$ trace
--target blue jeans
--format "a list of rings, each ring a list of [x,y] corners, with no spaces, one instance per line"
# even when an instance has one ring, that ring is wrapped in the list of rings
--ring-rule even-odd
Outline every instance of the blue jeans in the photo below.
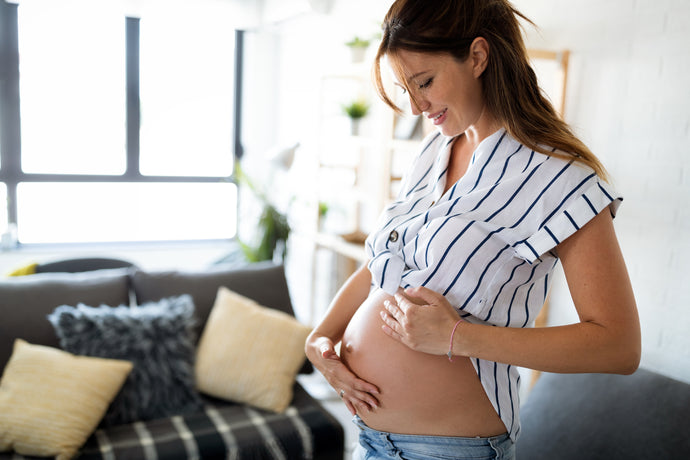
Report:
[[[355,416],[353,421],[360,429],[359,442],[352,456],[352,460],[388,460],[392,459],[405,460],[428,460],[432,459],[453,460],[469,459],[476,460],[514,460],[515,456],[514,444],[507,434],[486,438],[449,437],[445,436],[425,436],[396,434],[374,430],[365,425],[359,417]]]

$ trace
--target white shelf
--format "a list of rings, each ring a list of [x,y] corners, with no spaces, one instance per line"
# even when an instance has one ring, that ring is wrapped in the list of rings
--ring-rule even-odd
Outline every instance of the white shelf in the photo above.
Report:
[[[326,233],[318,233],[313,236],[313,240],[318,246],[332,250],[335,252],[352,259],[363,263],[368,260],[364,249],[364,245],[360,243],[349,242],[340,236]]]

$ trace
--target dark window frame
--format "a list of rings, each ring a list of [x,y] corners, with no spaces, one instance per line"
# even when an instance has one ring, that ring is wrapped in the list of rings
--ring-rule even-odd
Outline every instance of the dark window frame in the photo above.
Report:
[[[23,172],[21,168],[21,134],[18,23],[17,5],[0,0],[0,183],[4,183],[7,188],[8,224],[17,223],[17,187],[19,183],[33,182],[120,183],[217,183],[221,181],[236,183],[235,175],[227,176],[154,176],[140,174],[140,102],[139,71],[139,36],[140,18],[125,17],[126,39],[126,168],[122,175],[48,174],[31,174]],[[241,137],[241,115],[244,31],[236,29],[235,34],[233,127],[232,132],[233,159],[240,159],[243,153]]]

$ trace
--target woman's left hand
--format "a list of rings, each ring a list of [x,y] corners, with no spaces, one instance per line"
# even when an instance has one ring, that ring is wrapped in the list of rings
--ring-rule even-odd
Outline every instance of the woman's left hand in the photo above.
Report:
[[[424,287],[416,287],[398,291],[395,296],[395,302],[388,301],[384,302],[385,310],[380,313],[384,323],[382,329],[389,336],[416,351],[438,355],[444,355],[448,352],[451,333],[455,325],[460,318],[458,314],[443,295]]]

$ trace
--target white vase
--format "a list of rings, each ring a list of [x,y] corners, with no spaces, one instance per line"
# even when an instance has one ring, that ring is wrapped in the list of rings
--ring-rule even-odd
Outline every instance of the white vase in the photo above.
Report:
[[[351,135],[354,136],[358,136],[360,133],[360,129],[361,119],[351,118]]]
[[[360,63],[364,61],[367,49],[366,47],[356,46],[352,46],[350,47],[351,51],[351,57],[352,63]]]

